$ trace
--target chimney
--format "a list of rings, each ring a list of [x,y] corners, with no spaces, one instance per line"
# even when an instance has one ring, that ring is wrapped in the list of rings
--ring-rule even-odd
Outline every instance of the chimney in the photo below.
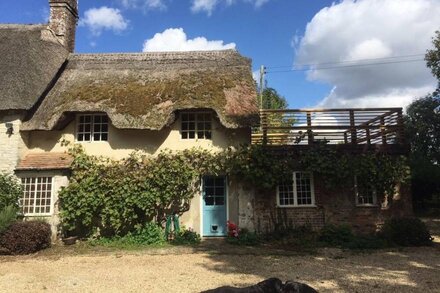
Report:
[[[75,45],[75,38],[76,28],[78,17],[78,0],[49,0],[50,10],[50,18],[48,27],[53,31],[63,45],[66,47],[69,52],[73,52]]]

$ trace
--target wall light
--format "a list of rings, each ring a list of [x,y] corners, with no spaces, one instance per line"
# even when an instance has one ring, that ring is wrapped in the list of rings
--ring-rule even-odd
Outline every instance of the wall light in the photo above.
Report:
[[[14,133],[13,124],[14,123],[5,123],[6,129],[6,134],[11,135]]]

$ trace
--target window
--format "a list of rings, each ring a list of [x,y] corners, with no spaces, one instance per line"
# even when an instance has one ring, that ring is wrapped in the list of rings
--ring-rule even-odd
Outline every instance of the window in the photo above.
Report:
[[[24,215],[50,215],[52,212],[52,177],[30,177],[26,178],[22,178],[23,196],[20,203]]]
[[[187,113],[181,113],[181,135],[182,139],[211,139],[212,135],[211,127],[212,123],[212,117],[211,113],[207,112],[189,112]]]
[[[77,141],[108,141],[108,118],[106,115],[94,114],[88,115],[80,115],[78,119],[77,137]]]
[[[312,174],[308,172],[294,172],[291,180],[287,180],[283,182],[277,186],[277,205],[282,207],[291,206],[313,206],[315,203],[314,194],[314,190]]]
[[[359,206],[373,206],[377,204],[377,193],[376,191],[373,187],[369,186],[364,187],[359,185],[357,181],[357,177],[355,175],[354,179],[354,183],[356,199],[356,204]]]

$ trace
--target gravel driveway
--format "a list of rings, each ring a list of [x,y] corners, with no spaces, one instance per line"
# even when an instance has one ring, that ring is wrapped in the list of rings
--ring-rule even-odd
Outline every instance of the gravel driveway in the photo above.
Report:
[[[307,283],[321,292],[440,292],[440,247],[434,247],[379,251],[371,253],[357,253],[345,252],[335,249],[324,249],[313,255],[287,255],[276,251],[268,252],[262,249],[251,249],[241,248],[233,250],[224,249],[223,243],[218,250],[209,252],[198,249],[184,248],[157,249],[133,252],[88,252],[78,255],[71,253],[43,253],[32,256],[14,257],[0,257],[0,292],[191,292],[195,292],[224,285],[245,286],[254,284],[268,277],[277,277],[283,280],[292,279]]]

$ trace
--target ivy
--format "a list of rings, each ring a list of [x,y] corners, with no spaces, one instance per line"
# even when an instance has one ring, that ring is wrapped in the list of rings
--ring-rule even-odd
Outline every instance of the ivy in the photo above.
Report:
[[[66,231],[73,231],[78,235],[90,235],[99,230],[100,235],[108,236],[117,235],[124,235],[149,222],[163,223],[168,214],[181,214],[188,210],[192,197],[199,191],[200,177],[205,174],[218,175],[222,174],[237,178],[261,189],[272,189],[284,178],[291,176],[293,171],[303,170],[310,171],[320,177],[329,188],[334,188],[351,183],[355,174],[358,178],[358,184],[375,187],[377,191],[392,192],[396,184],[405,180],[408,175],[405,158],[378,153],[348,154],[324,145],[319,145],[300,152],[275,151],[263,146],[242,146],[237,149],[229,149],[219,152],[212,152],[200,149],[190,149],[177,152],[163,151],[156,156],[150,156],[138,150],[125,159],[118,161],[107,158],[87,155],[80,146],[73,146],[69,152],[74,156],[70,185],[60,191],[61,215],[63,226]]]

